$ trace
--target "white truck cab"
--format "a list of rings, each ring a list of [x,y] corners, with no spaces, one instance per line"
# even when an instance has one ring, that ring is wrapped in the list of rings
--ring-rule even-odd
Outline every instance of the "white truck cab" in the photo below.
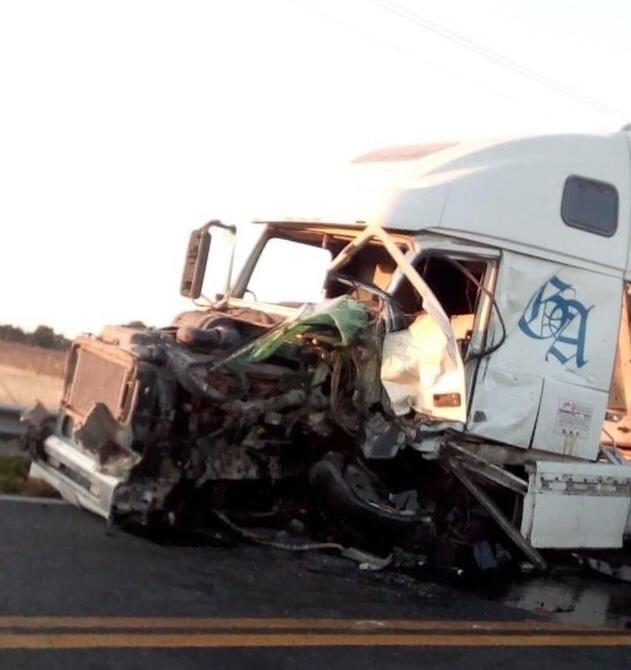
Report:
[[[195,417],[195,445],[209,437],[241,454],[243,445],[283,424],[288,391],[269,400],[250,395],[260,367],[249,377],[243,366],[265,364],[271,376],[280,339],[292,349],[283,360],[296,367],[295,341],[319,356],[324,365],[311,369],[309,387],[318,396],[300,396],[311,413],[301,429],[301,441],[319,435],[351,436],[358,459],[375,467],[410,449],[425,463],[456,479],[526,556],[541,569],[547,564],[539,550],[619,548],[630,531],[631,467],[624,450],[631,447],[631,343],[629,330],[631,133],[618,132],[607,135],[555,135],[456,145],[409,146],[367,154],[355,161],[353,187],[336,189],[349,196],[340,208],[323,201],[320,213],[299,219],[265,218],[259,240],[234,282],[231,278],[232,260],[223,291],[204,308],[177,318],[172,329],[150,335],[109,328],[98,338],[79,340],[71,355],[57,431],[45,439],[33,464],[33,474],[47,479],[74,501],[105,516],[142,505],[153,510],[164,507],[177,482],[191,476],[189,466],[160,467],[136,499],[129,491],[147,480],[148,446],[158,439],[146,430],[146,406],[141,430],[134,428],[134,409],[153,386],[140,382],[142,365],[159,365],[147,352],[151,347],[167,348],[165,379],[175,378],[182,388],[160,416],[174,416],[179,431],[169,444],[183,442],[176,398],[188,394],[183,405],[192,416],[203,401],[214,405]],[[213,238],[235,229],[212,221],[191,235],[181,292],[197,301],[201,297],[206,265],[219,261]],[[111,467],[95,458],[104,445],[94,443],[91,414],[103,404],[116,423],[116,443],[127,455],[126,466]],[[106,371],[98,355],[121,364],[123,385],[107,392],[86,380]],[[243,394],[227,402],[214,374],[238,362]],[[222,430],[255,417],[256,430],[222,436]],[[205,480],[236,479],[223,460]],[[339,338],[303,333],[326,322]],[[225,413],[222,425],[208,420],[213,411]],[[208,369],[203,381],[193,379],[192,370]],[[373,328],[358,335],[360,317]],[[129,427],[127,439],[120,438],[121,425]]]

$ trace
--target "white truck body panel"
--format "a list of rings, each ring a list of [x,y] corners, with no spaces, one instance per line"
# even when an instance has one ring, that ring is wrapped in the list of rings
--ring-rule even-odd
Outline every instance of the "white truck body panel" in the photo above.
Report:
[[[510,444],[524,448],[534,448],[592,460],[596,459],[612,376],[622,299],[622,280],[618,278],[510,252],[504,252],[498,278],[496,298],[506,329],[506,339],[500,348],[482,362],[473,398],[468,428],[474,434],[502,441],[510,434]],[[497,341],[502,331],[496,317],[493,324],[493,341]]]
[[[597,463],[564,463],[539,461],[529,475],[529,488],[525,497],[521,533],[535,548],[551,548],[564,549],[621,547],[626,524],[631,506],[631,467]]]
[[[387,229],[415,232],[432,230],[543,258],[560,260],[565,264],[587,267],[603,272],[631,274],[629,255],[630,233],[630,132],[618,132],[607,135],[563,134],[459,144],[416,159],[357,163],[343,174],[334,174],[331,186],[305,199],[305,204],[296,203],[294,211],[308,215],[296,221],[318,221],[332,223],[375,223]],[[561,198],[565,180],[573,174],[611,184],[617,188],[619,199],[619,226],[612,237],[594,235],[566,225],[561,218]],[[268,217],[264,221],[284,220],[284,215]]]

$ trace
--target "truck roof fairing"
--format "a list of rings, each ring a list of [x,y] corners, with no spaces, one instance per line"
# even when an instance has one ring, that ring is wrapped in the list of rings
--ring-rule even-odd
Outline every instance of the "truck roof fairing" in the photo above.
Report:
[[[361,157],[348,168],[345,175],[333,175],[333,187],[313,201],[317,215],[300,218],[271,217],[264,222],[292,224],[314,223],[355,227],[373,223],[389,230],[417,233],[432,230],[500,247],[558,260],[573,265],[588,265],[594,269],[631,275],[629,256],[630,234],[630,135],[624,131],[606,135],[569,134],[510,139],[453,145],[431,145],[430,149],[414,153],[410,147],[381,150]],[[616,231],[608,237],[567,226],[561,215],[561,202],[566,179],[575,175],[614,186],[618,195],[618,219]]]

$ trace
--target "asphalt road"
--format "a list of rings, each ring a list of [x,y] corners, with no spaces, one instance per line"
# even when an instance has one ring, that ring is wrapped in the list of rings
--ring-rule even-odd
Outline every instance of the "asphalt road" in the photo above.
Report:
[[[339,558],[312,554],[291,555],[271,549],[246,546],[165,544],[107,529],[101,520],[66,505],[30,504],[0,501],[0,668],[92,669],[101,668],[276,668],[362,668],[547,668],[580,670],[602,664],[608,668],[631,668],[631,630],[590,628],[543,618],[436,584],[418,582],[404,576],[360,573],[353,564]]]

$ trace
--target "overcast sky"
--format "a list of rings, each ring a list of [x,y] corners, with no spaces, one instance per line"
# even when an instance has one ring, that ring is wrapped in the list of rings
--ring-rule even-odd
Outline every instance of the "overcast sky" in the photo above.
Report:
[[[0,322],[31,328],[43,322],[70,335],[137,318],[162,326],[187,305],[178,296],[179,276],[189,230],[214,217],[238,224],[282,207],[283,198],[366,150],[388,145],[560,131],[612,132],[631,120],[631,87],[629,83],[631,3],[622,1],[476,0],[405,1],[333,0],[75,1],[4,0],[0,5],[0,217],[3,238],[0,248]],[[240,228],[241,241],[252,239],[247,225]]]

